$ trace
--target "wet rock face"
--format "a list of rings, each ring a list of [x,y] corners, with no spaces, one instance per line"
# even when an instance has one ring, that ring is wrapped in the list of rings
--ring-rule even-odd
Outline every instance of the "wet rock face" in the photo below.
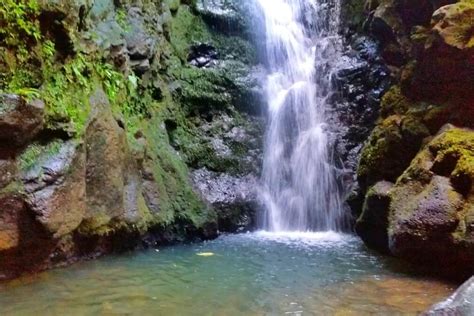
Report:
[[[226,116],[215,116],[212,121],[201,125],[200,129],[210,136],[202,138],[208,141],[200,146],[210,146],[210,151],[215,154],[211,156],[207,155],[198,159],[192,165],[191,179],[195,190],[209,206],[216,210],[218,219],[218,230],[225,232],[234,232],[256,228],[256,214],[258,210],[257,191],[257,185],[262,156],[262,147],[263,123],[260,119],[248,117],[244,115],[241,119],[249,119],[254,121],[248,121],[244,124],[236,122],[233,118]]]
[[[32,139],[40,132],[43,127],[44,119],[44,104],[41,100],[27,101],[18,95],[10,94],[2,94],[0,97],[0,143],[1,143],[0,147],[5,144],[16,146],[22,146]]]
[[[204,200],[217,211],[218,219],[218,229],[222,232],[239,232],[256,229],[256,219],[258,206],[257,185],[258,182],[254,175],[248,175],[241,177],[232,176],[227,174],[213,172],[203,168],[192,172],[191,177],[193,184]]]
[[[474,314],[474,278],[471,278],[464,283],[455,293],[444,301],[432,306],[429,310],[422,314],[422,316],[450,315],[470,315]]]
[[[379,44],[369,37],[354,35],[350,40],[350,44],[340,63],[336,63],[336,69],[333,83],[339,93],[333,97],[332,105],[328,114],[329,128],[333,134],[334,139],[336,159],[341,162],[342,177],[344,185],[348,192],[357,191],[358,184],[356,177],[356,170],[363,143],[368,137],[374,127],[379,111],[381,98],[389,86],[391,81],[389,69],[385,65],[380,56]]]
[[[242,15],[240,8],[240,1],[230,0],[198,0],[196,4],[196,10],[202,15],[206,21],[208,23],[218,30],[230,33],[235,33],[242,32],[245,28],[246,21]]]

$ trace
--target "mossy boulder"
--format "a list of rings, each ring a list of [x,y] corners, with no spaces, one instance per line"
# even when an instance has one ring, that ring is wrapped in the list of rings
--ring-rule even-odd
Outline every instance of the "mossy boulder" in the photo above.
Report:
[[[386,92],[382,99],[381,103],[381,107],[380,116],[385,118],[391,115],[403,115],[413,106],[413,102],[404,96],[399,86],[394,85]]]
[[[474,131],[447,126],[418,154],[409,167],[397,181],[395,185],[390,191],[391,198],[388,235],[390,251],[394,254],[412,261],[430,262],[441,268],[450,268],[452,264],[456,264],[457,268],[455,272],[462,274],[472,274],[474,259],[474,238],[472,226],[472,209],[474,174]]]

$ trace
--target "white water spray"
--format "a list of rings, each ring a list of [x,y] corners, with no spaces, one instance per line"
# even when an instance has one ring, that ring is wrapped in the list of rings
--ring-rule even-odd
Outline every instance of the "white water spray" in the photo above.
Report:
[[[264,222],[264,229],[272,231],[317,231],[340,230],[344,217],[340,191],[325,124],[325,110],[328,105],[328,98],[331,94],[331,62],[337,59],[341,50],[341,41],[338,34],[340,10],[339,0],[258,0],[265,17],[266,41],[266,54],[269,73],[267,78],[266,89],[268,104],[268,126],[266,139],[262,178],[262,199],[265,207]]]

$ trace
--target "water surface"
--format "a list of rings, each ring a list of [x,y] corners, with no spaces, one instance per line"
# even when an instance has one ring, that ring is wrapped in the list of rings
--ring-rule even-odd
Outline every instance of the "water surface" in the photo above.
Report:
[[[199,244],[183,245],[105,258],[43,273],[35,277],[26,278],[0,285],[0,315],[350,315],[385,314],[416,314],[450,293],[453,289],[448,285],[439,282],[416,278],[402,272],[393,272],[396,262],[367,251],[357,237],[332,233],[274,233],[259,232],[246,234],[222,236],[216,240]]]

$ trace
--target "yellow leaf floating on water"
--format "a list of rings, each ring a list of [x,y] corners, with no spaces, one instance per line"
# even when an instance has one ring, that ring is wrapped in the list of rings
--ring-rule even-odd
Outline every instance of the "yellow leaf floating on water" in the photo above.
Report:
[[[215,254],[211,252],[200,252],[202,253],[197,253],[198,256],[209,257],[209,256],[213,256]]]

